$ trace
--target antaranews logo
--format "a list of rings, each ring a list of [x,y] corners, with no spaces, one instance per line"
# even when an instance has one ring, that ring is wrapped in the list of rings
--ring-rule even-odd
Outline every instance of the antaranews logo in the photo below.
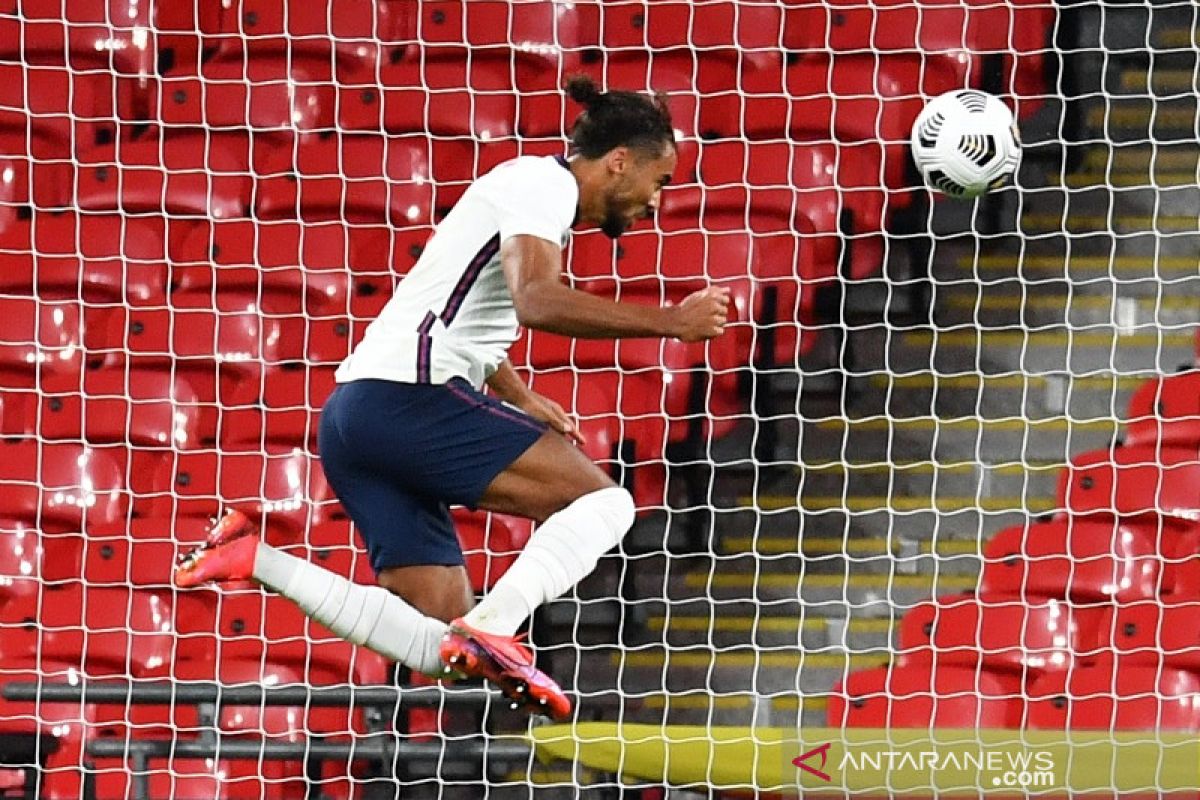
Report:
[[[827,742],[793,759],[792,764],[797,767],[810,773],[827,782],[832,780],[831,776],[827,773],[823,771],[828,758],[828,752],[833,744]],[[808,759],[817,757],[820,756],[820,769],[814,767],[807,763]]]

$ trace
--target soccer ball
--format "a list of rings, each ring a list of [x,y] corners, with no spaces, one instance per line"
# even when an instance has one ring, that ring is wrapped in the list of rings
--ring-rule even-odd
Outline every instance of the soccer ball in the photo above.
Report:
[[[915,120],[911,138],[913,157],[928,186],[947,195],[958,198],[976,197],[1009,181],[1019,166],[1021,155],[1019,132],[1012,112],[999,98],[984,92],[973,90],[957,90],[940,95],[929,102]]]

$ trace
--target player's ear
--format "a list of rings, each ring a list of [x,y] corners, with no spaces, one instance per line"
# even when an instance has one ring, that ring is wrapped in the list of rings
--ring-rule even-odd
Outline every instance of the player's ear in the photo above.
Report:
[[[631,159],[631,154],[628,147],[620,146],[611,150],[606,154],[605,158],[608,169],[611,173],[619,175],[624,173],[630,165]]]

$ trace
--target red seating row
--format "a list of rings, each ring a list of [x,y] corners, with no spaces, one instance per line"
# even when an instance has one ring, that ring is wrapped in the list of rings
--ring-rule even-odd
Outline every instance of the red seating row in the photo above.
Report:
[[[829,700],[828,723],[835,726],[879,728],[885,727],[1024,728],[1055,730],[1171,730],[1200,731],[1200,712],[1192,700],[1200,690],[1200,673],[1162,666],[1149,662],[1117,657],[1069,670],[1052,671],[1026,685],[1017,673],[981,670],[966,666],[943,666],[929,662],[877,668],[854,673]]]
[[[1200,372],[1191,371],[1147,382],[1130,399],[1125,445],[1077,456],[1060,477],[1057,495],[1062,515],[1002,530],[987,544],[979,593],[941,598],[916,606],[904,615],[900,631],[900,660],[888,667],[855,673],[836,689],[829,710],[829,723],[852,726],[957,726],[1098,729],[1200,730],[1200,714],[1193,700],[1200,688],[1200,635],[1192,621],[1200,607],[1200,468],[1197,395]]]

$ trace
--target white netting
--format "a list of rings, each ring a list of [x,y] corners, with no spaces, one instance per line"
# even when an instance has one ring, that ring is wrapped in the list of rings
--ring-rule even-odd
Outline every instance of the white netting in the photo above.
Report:
[[[0,7],[0,675],[5,684],[119,679],[183,689],[201,682],[297,687],[302,703],[153,696],[152,702],[6,699],[0,709],[0,790],[67,797],[497,796],[643,793],[794,783],[797,774],[773,737],[815,727],[1199,730],[1200,656],[1189,604],[1200,601],[1197,382],[1192,374],[1146,383],[1194,361],[1198,298],[1197,12],[1192,4],[1030,0],[718,0],[650,2],[7,0]],[[309,623],[289,602],[246,585],[221,592],[172,590],[171,567],[223,505],[244,509],[265,526],[269,541],[361,582],[373,580],[359,541],[319,470],[314,427],[337,365],[418,258],[429,232],[476,176],[516,154],[560,154],[577,109],[560,88],[576,72],[614,88],[666,92],[678,134],[679,168],[656,219],[613,243],[593,230],[576,234],[564,262],[574,287],[638,304],[675,301],[710,281],[732,289],[737,320],[714,342],[584,342],[526,333],[511,356],[533,387],[578,414],[589,454],[634,493],[641,514],[620,555],[533,621],[540,664],[576,696],[581,721],[642,723],[617,756],[611,727],[544,746],[552,767],[532,760],[523,718],[485,700],[422,689],[403,705],[318,706],[312,687],[417,686],[415,677]],[[916,184],[907,146],[912,120],[929,97],[966,85],[999,94],[1019,116],[1026,154],[1018,182],[975,203],[936,202]],[[475,590],[486,592],[530,536],[524,520],[455,512]],[[661,743],[721,736],[733,743],[722,753],[680,745],[664,759]]]

